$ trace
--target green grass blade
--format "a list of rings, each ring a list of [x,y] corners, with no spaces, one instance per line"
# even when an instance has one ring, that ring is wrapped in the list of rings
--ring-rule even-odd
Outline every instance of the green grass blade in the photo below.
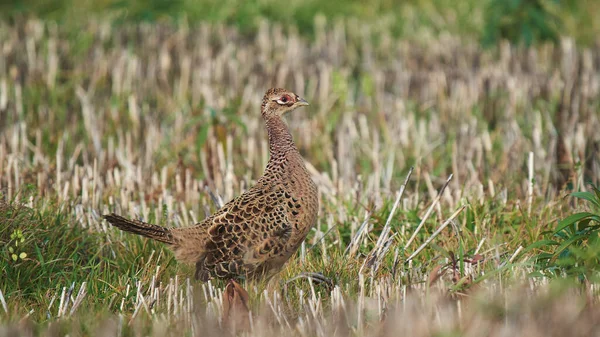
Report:
[[[563,220],[559,221],[558,225],[554,232],[554,234],[556,234],[561,231],[567,227],[587,218],[591,218],[595,216],[596,215],[588,212],[581,212],[569,216]]]

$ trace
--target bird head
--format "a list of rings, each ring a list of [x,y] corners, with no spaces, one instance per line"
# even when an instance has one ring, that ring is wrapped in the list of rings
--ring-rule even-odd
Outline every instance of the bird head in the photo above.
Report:
[[[261,108],[262,114],[265,119],[275,116],[281,116],[286,113],[294,110],[299,107],[309,105],[307,101],[290,91],[282,88],[271,88],[266,92],[262,102],[262,106]]]

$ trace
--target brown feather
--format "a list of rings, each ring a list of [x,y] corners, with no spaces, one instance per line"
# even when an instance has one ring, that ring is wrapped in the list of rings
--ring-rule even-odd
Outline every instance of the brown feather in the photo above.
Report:
[[[151,224],[136,220],[130,220],[113,213],[108,215],[103,216],[109,223],[118,228],[125,231],[143,236],[168,244],[172,244],[174,243],[171,231],[167,228]]]

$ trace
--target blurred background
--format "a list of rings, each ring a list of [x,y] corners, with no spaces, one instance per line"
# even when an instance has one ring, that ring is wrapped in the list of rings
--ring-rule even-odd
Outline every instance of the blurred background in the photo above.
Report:
[[[18,0],[8,1],[4,0],[0,6],[3,17],[18,18],[35,16],[44,19],[55,20],[63,25],[77,25],[91,18],[107,18],[116,23],[147,21],[152,22],[163,21],[175,22],[187,19],[190,23],[205,22],[217,22],[235,26],[245,33],[250,34],[256,31],[260,21],[264,19],[285,24],[287,29],[297,29],[301,35],[311,37],[314,33],[314,16],[319,14],[331,19],[346,19],[371,24],[381,29],[390,30],[396,37],[417,38],[425,34],[453,33],[466,38],[476,39],[486,46],[491,46],[503,38],[515,43],[529,44],[549,41],[556,42],[561,35],[573,37],[579,44],[588,45],[596,43],[600,32],[600,2],[595,0],[465,0],[460,2],[449,0],[375,0],[371,1],[351,0],[320,1],[316,0],[269,0],[255,1],[233,0],[148,0]]]
[[[269,158],[267,139],[258,104],[267,87],[284,86],[306,98],[311,105],[286,116],[296,143],[318,188],[321,201],[317,226],[310,232],[305,245],[264,293],[256,290],[251,301],[266,314],[257,318],[256,336],[398,335],[402,328],[410,336],[585,336],[600,335],[600,189],[600,179],[600,0],[435,0],[309,1],[181,0],[0,0],[0,323],[0,337],[3,323],[25,330],[29,319],[66,334],[71,322],[77,337],[111,326],[129,336],[142,334],[164,336],[163,324],[175,336],[192,336],[222,313],[221,283],[205,285],[192,281],[193,268],[176,262],[166,247],[112,229],[99,215],[113,212],[165,226],[192,226],[216,210],[218,200],[226,201],[243,192],[260,177]],[[550,283],[571,280],[555,298]],[[327,282],[308,283],[305,273],[319,273]],[[440,300],[427,301],[434,288]],[[514,292],[513,283],[526,285]],[[108,325],[97,317],[110,317]],[[471,295],[482,293],[482,302]]]

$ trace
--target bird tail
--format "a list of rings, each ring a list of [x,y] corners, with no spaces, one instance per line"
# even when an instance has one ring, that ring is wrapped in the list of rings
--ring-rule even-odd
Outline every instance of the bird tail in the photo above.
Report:
[[[102,216],[112,225],[124,231],[129,232],[162,242],[168,244],[175,244],[172,233],[168,228],[135,220],[130,220],[113,213],[111,214]]]

